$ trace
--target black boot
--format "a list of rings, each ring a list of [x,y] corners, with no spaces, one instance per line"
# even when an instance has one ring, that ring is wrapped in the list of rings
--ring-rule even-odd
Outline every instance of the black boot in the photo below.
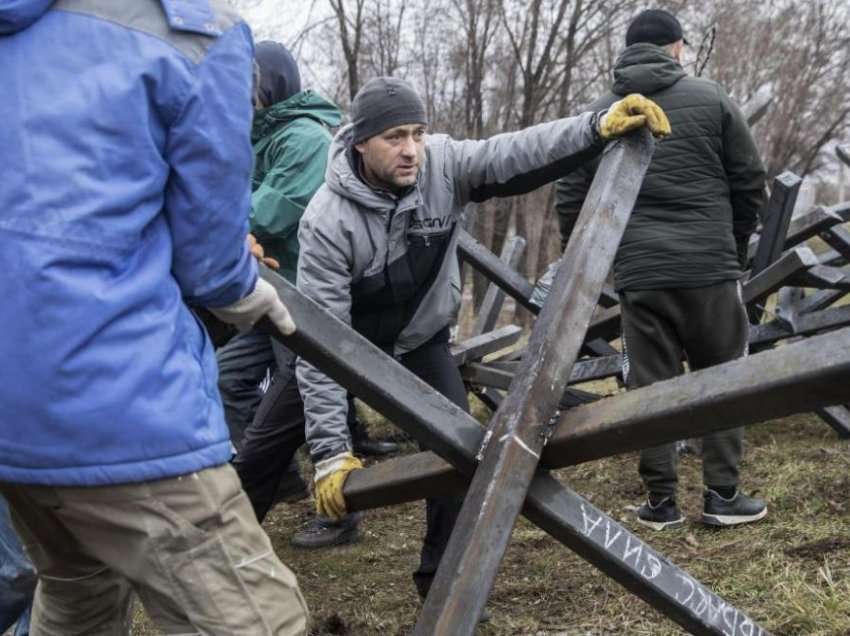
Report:
[[[353,513],[347,515],[337,522],[322,516],[316,516],[301,530],[294,535],[290,541],[293,547],[304,549],[319,549],[339,545],[354,543],[360,541],[359,523],[363,513]]]

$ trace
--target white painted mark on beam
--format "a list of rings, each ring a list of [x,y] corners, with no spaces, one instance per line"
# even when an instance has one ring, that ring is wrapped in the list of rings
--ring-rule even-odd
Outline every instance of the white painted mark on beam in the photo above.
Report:
[[[499,439],[499,443],[502,444],[509,438],[510,438],[519,445],[519,446],[537,459],[540,460],[540,455],[533,450],[517,436],[515,435],[506,434]]]

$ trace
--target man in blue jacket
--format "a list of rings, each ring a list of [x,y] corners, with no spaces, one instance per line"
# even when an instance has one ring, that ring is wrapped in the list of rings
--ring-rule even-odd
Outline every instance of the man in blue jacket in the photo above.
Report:
[[[272,287],[259,279],[246,242],[250,204],[252,42],[249,28],[218,0],[0,0],[0,83],[5,87],[0,106],[0,163],[4,180],[0,193],[0,352],[0,492],[9,502],[12,518],[40,577],[33,609],[33,631],[40,634],[126,634],[130,589],[136,592],[163,633],[248,634],[304,634],[307,610],[293,574],[275,556],[228,461],[232,452],[218,392],[215,359],[210,341],[187,305],[206,307],[223,320],[246,330],[265,315],[285,334],[296,328]]]

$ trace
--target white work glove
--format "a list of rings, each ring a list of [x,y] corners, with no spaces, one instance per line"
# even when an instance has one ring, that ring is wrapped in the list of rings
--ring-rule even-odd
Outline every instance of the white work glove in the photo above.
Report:
[[[262,278],[258,278],[253,291],[247,296],[226,307],[214,308],[209,308],[210,312],[224,322],[236,326],[239,331],[244,333],[250,330],[261,317],[267,316],[274,325],[285,335],[290,335],[295,332],[296,327],[287,309],[280,299],[274,287]]]

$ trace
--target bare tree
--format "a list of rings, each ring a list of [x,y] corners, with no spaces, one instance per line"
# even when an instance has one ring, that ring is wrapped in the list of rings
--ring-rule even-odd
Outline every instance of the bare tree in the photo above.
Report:
[[[340,40],[346,65],[349,91],[349,99],[353,100],[360,87],[360,58],[363,41],[365,22],[364,8],[367,0],[328,0],[337,19]]]

